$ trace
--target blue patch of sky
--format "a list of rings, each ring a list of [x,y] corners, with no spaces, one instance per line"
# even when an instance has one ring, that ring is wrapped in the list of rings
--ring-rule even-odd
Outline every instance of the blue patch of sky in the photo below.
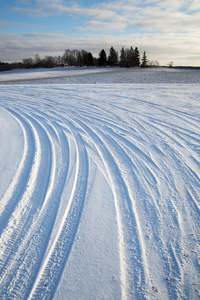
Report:
[[[83,22],[83,18],[71,16],[64,14],[66,15],[53,16],[46,18],[46,22],[44,19],[43,23],[44,22],[43,24],[45,28],[45,32],[55,32],[68,35],[72,35],[76,33],[77,29],[77,27],[82,27]]]
[[[4,12],[8,10],[15,5],[16,2],[12,0],[8,1],[2,1],[4,0],[0,1],[0,15],[3,14],[4,14]]]
[[[43,17],[38,16],[32,17],[25,14],[13,10],[16,4],[16,1],[11,0],[4,2],[0,2],[0,19],[8,21],[1,29],[0,27],[0,32],[16,34],[33,33],[59,33],[69,35],[73,35],[76,31],[78,27],[82,27],[83,21],[85,19],[78,16],[71,16],[67,14],[63,14],[52,16],[41,16]]]
[[[97,4],[101,4],[102,2],[105,3],[109,3],[110,1],[95,0],[91,1],[92,0],[81,0],[77,1],[77,3],[78,4],[85,7],[89,7],[93,6]]]
[[[27,16],[22,15],[14,11],[13,12],[13,7],[15,7],[16,1],[11,0],[9,1],[0,1],[0,19],[8,21],[10,24],[7,29],[5,26],[3,29],[4,31],[8,31],[12,29],[13,30],[15,31],[17,24],[18,22],[20,27],[20,24],[25,23],[30,24],[31,22],[29,17]],[[2,32],[2,27],[1,30]],[[13,22],[13,26],[12,24]]]
[[[188,15],[192,15],[196,12],[194,11],[189,9],[189,7],[185,5],[186,6],[184,6],[179,9],[180,11],[181,12],[182,12]]]

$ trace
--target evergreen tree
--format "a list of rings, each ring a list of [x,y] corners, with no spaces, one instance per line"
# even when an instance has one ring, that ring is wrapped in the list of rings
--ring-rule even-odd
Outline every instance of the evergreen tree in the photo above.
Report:
[[[90,51],[87,55],[87,66],[94,66],[94,59],[92,54],[91,53]]]
[[[103,48],[99,54],[99,56],[98,63],[100,67],[104,66],[104,68],[107,64],[107,57],[106,53],[104,49]]]
[[[120,63],[119,61],[120,67],[126,67],[127,65],[127,57],[126,52],[122,46],[122,48],[120,52],[121,53],[120,56]]]
[[[129,50],[127,50],[127,63],[128,67],[134,67],[135,65],[135,52],[131,46]]]
[[[134,51],[135,53],[135,65],[133,66],[140,66],[140,54],[138,48],[136,47]]]
[[[142,62],[141,67],[147,67],[147,59],[146,52],[144,51],[142,59]]]
[[[113,45],[110,49],[109,55],[108,58],[108,65],[113,67],[118,65],[118,54],[113,47]]]

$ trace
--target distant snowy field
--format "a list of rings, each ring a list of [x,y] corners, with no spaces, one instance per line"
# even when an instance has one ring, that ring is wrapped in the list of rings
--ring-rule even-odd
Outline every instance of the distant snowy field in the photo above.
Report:
[[[0,299],[170,299],[199,299],[200,291],[200,116],[200,71],[169,69],[125,69],[99,68],[85,69],[68,68],[52,70],[22,70],[0,73],[0,240]]]
[[[82,75],[105,72],[113,71],[115,69],[111,68],[90,68],[66,67],[68,68],[64,67],[63,68],[41,69],[24,69],[14,70],[2,72],[0,74],[0,82],[20,81],[27,80],[47,79],[56,78],[69,77],[73,76]]]
[[[45,69],[37,69],[17,70],[4,72],[0,72],[0,84],[37,84],[56,84],[79,83],[77,84],[94,83],[96,84],[101,83],[111,83],[109,84],[118,83],[116,84],[122,83],[126,84],[135,83],[184,83],[200,83],[200,70],[196,70],[168,68],[148,68],[150,69],[134,68],[127,69],[121,68],[109,68],[111,67],[103,68],[85,68],[69,67],[67,68]]]

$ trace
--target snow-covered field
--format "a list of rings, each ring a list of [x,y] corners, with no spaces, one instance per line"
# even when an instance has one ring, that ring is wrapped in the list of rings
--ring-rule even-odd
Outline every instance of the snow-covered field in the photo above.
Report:
[[[90,68],[66,67],[68,68],[44,69],[24,69],[14,70],[3,72],[0,73],[0,82],[4,82],[5,83],[26,81],[42,79],[57,79],[61,80],[61,78],[65,78],[72,77],[80,75],[88,75],[105,72],[106,70],[106,73],[110,72],[119,71],[119,67],[118,69],[112,68]]]
[[[200,71],[168,69],[111,69],[57,70],[1,72],[0,77],[0,265],[0,299],[84,299],[199,299],[200,291],[200,97]],[[61,79],[56,72],[62,72]]]

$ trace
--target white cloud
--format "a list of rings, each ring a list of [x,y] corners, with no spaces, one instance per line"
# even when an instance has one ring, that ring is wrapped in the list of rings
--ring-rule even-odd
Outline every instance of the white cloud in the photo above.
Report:
[[[157,7],[158,7],[165,10],[166,11],[176,11],[180,9],[186,5],[188,1],[186,0],[177,0],[179,1],[171,0],[162,0],[157,3]]]
[[[18,61],[28,57],[34,57],[37,52],[42,57],[46,55],[62,55],[67,48],[74,49],[84,49],[93,53],[94,56],[98,57],[98,53],[104,48],[107,53],[112,45],[116,50],[120,51],[122,46],[129,48],[131,46],[139,48],[141,54],[146,51],[148,59],[153,60],[157,60],[161,65],[165,65],[172,61],[174,62],[174,65],[200,65],[200,60],[199,47],[200,39],[198,33],[186,34],[166,33],[164,36],[162,33],[156,34],[135,34],[116,36],[104,34],[105,35],[88,35],[81,38],[77,38],[69,37],[66,39],[49,40],[37,40],[33,35],[31,39],[23,36],[4,34],[0,34],[0,43],[1,61]]]
[[[158,30],[163,30],[164,32],[171,31],[189,31],[198,30],[200,17],[199,11],[196,11],[200,4],[195,0],[181,0],[177,1],[171,0],[145,0],[147,1],[132,0],[105,2],[94,6],[86,7],[75,5],[71,6],[61,0],[37,0],[35,6],[19,7],[12,8],[16,11],[25,14],[34,15],[35,17],[42,16],[47,16],[61,14],[84,17],[88,19],[86,23],[86,29],[90,28],[91,30],[95,30],[87,25],[93,24],[97,31],[98,29],[98,22],[102,21],[106,21],[106,23],[102,23],[102,30],[115,30],[115,23],[119,28],[123,29],[130,24],[134,25],[137,29]]]
[[[125,17],[109,9],[96,6],[97,7],[82,7],[76,4],[72,5],[63,5],[60,0],[56,1],[52,1],[48,0],[46,1],[38,1],[37,5],[34,7],[14,7],[12,10],[19,13],[25,14],[36,17],[41,16],[49,16],[54,15],[65,14],[77,16],[82,16],[88,18],[95,18],[98,20],[107,20],[124,21]]]
[[[83,8],[76,6],[70,7],[72,8],[67,8],[62,6],[62,7],[59,8],[59,12],[65,12],[69,13],[73,15],[78,15],[86,17],[95,18],[99,20],[113,20],[123,21],[124,19],[124,17],[116,14],[116,13],[110,10],[103,10],[99,8]]]
[[[10,28],[14,26],[15,28],[18,27],[22,27],[26,26],[26,28],[30,28],[33,27],[31,24],[23,23],[24,22],[19,22],[9,21],[4,19],[0,19],[0,27],[3,28]],[[35,27],[37,26],[33,26]]]
[[[149,31],[153,31],[174,32],[181,32],[185,31],[186,32],[199,31],[200,25],[200,14],[198,13],[194,15],[186,15],[182,12],[175,12],[170,14],[161,12],[162,13],[156,12],[152,13],[151,17],[148,17],[149,13],[146,9],[141,17],[129,23],[133,25],[133,26]]]
[[[14,23],[3,19],[0,19],[0,27],[3,28],[7,27],[13,24]]]
[[[78,29],[84,31],[100,31],[104,32],[105,31],[114,31],[118,32],[122,31],[127,27],[127,23],[123,22],[111,22],[93,21],[89,21],[85,23],[86,25],[86,27],[82,28],[79,27]]]
[[[200,1],[198,0],[191,0],[190,3],[189,7],[189,11],[200,11]]]
[[[51,39],[66,38],[67,36],[63,34],[53,33],[25,33],[27,34],[22,34],[23,37],[26,37],[32,39],[37,39],[35,40],[42,39]]]

